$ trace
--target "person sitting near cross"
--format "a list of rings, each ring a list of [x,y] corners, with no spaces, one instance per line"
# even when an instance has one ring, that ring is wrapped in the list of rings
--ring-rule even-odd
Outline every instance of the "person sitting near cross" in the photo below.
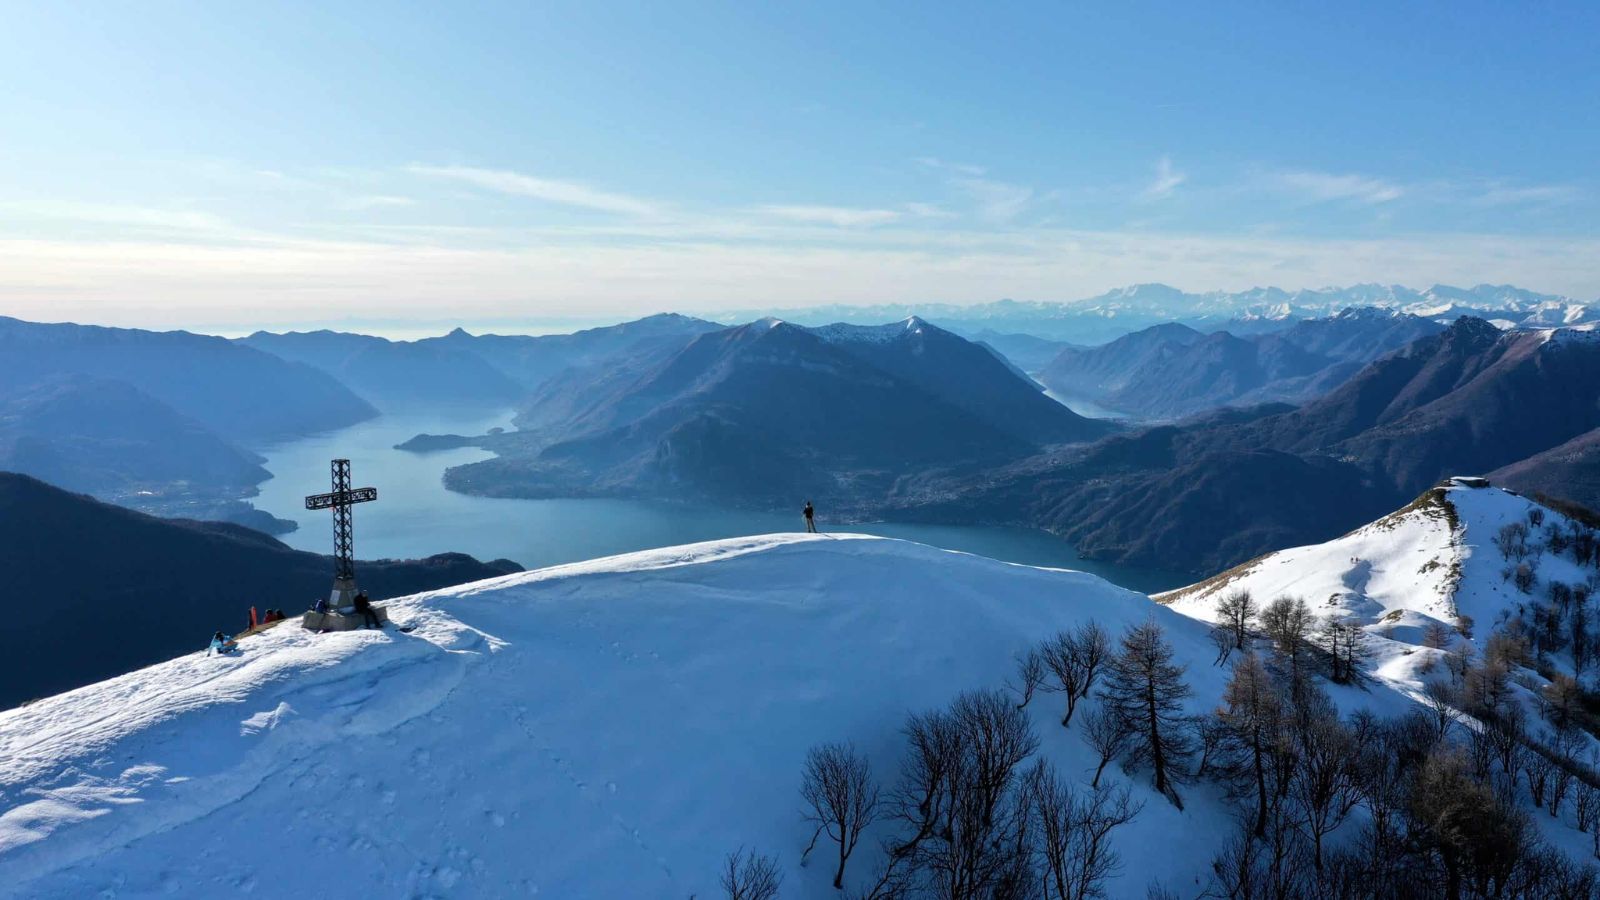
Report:
[[[353,603],[355,612],[364,618],[363,628],[371,627],[380,628],[384,625],[374,611],[370,601],[365,592],[360,592],[355,597]]]

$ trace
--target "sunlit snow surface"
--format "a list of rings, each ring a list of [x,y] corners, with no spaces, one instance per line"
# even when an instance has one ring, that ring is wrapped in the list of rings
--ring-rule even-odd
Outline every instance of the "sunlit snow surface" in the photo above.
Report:
[[[798,775],[808,746],[826,740],[854,740],[885,780],[897,770],[905,714],[945,704],[962,689],[1001,686],[1017,651],[1056,629],[1093,615],[1114,631],[1156,612],[1187,657],[1209,654],[1203,627],[1090,575],[1017,566],[900,541],[847,536],[774,535],[661,550],[527,573],[397,601],[390,612],[414,632],[310,634],[291,624],[247,640],[238,659],[192,655],[0,715],[0,890],[32,897],[132,897],[254,891],[257,896],[338,897],[464,896],[715,897],[720,859],[741,845],[775,855],[785,867],[785,896],[834,896],[827,865],[796,865],[810,833],[799,816]],[[1191,883],[1207,858],[1222,812],[1182,814],[1157,800],[1128,832],[1130,842],[1159,838],[1164,851],[1127,876],[1141,890],[1151,876]],[[1070,774],[1092,769],[1087,749],[1055,723],[1056,705],[1046,696],[1033,706],[1048,756]],[[1196,666],[1202,709],[1220,688],[1220,670]],[[875,862],[878,832],[851,867],[862,879]]]
[[[239,658],[188,656],[0,715],[0,894],[31,897],[263,896],[268,897],[715,897],[722,856],[741,846],[778,857],[787,897],[836,897],[828,864],[797,865],[811,832],[801,818],[798,783],[805,751],[818,741],[851,740],[869,757],[879,782],[892,783],[903,749],[900,729],[908,713],[942,706],[963,689],[1000,687],[1012,675],[1014,654],[1059,629],[1094,617],[1114,633],[1154,615],[1187,665],[1195,714],[1216,708],[1226,676],[1207,635],[1205,591],[1194,591],[1170,609],[1084,573],[1017,566],[902,541],[847,535],[772,535],[669,548],[515,575],[393,602],[392,617],[415,630],[312,635],[291,624],[246,640]],[[1415,641],[1425,616],[1446,616],[1453,600],[1439,589],[1454,552],[1472,586],[1453,599],[1486,629],[1509,598],[1489,539],[1496,521],[1525,514],[1526,502],[1496,490],[1450,493],[1468,528],[1458,540],[1443,515],[1407,513],[1324,546],[1283,552],[1244,572],[1261,597],[1289,590],[1372,621],[1384,677],[1367,690],[1331,687],[1338,705],[1396,713],[1413,702]],[[1150,791],[1146,774],[1112,771],[1145,801],[1144,813],[1115,837],[1126,864],[1110,896],[1141,896],[1154,880],[1188,896],[1199,893],[1234,818],[1215,785],[1188,785],[1183,813]],[[1070,778],[1086,778],[1096,762],[1075,729],[1061,729],[1057,696],[1041,695],[1029,706],[1046,757]],[[863,841],[846,879],[859,885],[879,862],[880,824]]]

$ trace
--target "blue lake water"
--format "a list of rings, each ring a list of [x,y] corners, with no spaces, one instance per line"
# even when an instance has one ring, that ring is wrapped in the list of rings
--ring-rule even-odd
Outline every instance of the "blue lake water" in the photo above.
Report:
[[[354,508],[356,548],[358,558],[412,558],[448,551],[464,552],[482,559],[507,558],[533,568],[664,546],[745,535],[802,530],[798,507],[793,514],[628,500],[596,499],[533,500],[484,498],[449,492],[441,484],[445,468],[490,457],[475,447],[416,455],[392,447],[421,432],[480,434],[495,426],[509,426],[510,414],[385,416],[348,428],[260,450],[274,478],[263,484],[254,505],[272,514],[299,523],[300,529],[280,538],[293,547],[327,553],[331,545],[331,514],[304,510],[303,496],[329,490],[329,461],[336,457],[350,458],[356,486],[376,486],[380,499]],[[1082,560],[1068,543],[1043,531],[1019,528],[898,523],[840,525],[837,529],[905,539],[1023,564],[1080,569],[1141,592],[1169,589],[1196,580],[1185,574]],[[827,510],[821,509],[818,524],[828,531]]]

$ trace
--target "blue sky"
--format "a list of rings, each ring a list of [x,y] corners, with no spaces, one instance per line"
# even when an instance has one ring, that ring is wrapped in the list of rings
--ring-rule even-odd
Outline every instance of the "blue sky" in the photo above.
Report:
[[[1072,300],[1135,281],[1163,281],[1196,290],[1381,281],[1411,284],[1509,282],[1593,301],[1600,293],[1600,191],[1595,160],[1600,118],[1600,13],[1593,4],[971,4],[782,4],[0,3],[0,312],[32,318],[237,328],[261,325],[611,318],[668,309],[695,311],[850,302]]]

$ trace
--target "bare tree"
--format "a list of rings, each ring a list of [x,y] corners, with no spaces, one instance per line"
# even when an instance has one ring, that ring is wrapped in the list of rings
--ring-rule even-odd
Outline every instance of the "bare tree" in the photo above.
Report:
[[[1456,722],[1458,714],[1457,705],[1461,702],[1457,691],[1447,684],[1437,681],[1424,684],[1422,703],[1435,730],[1434,743],[1441,741],[1448,735],[1451,726]]]
[[[1369,657],[1360,624],[1352,619],[1329,617],[1323,621],[1319,634],[1323,648],[1327,652],[1330,663],[1330,680],[1340,684],[1349,684],[1361,681],[1361,666]]]
[[[839,861],[833,884],[836,889],[842,888],[845,866],[863,831],[876,817],[879,790],[873,785],[867,760],[849,744],[829,743],[813,747],[807,757],[801,791],[808,809],[805,817],[817,826],[812,839],[802,856],[802,865],[824,831],[839,847]]]
[[[1120,858],[1108,842],[1111,832],[1135,818],[1143,806],[1131,800],[1126,786],[1093,790],[1087,798],[1059,779],[1053,768],[1041,762],[1029,772],[1028,782],[1035,825],[1036,857],[1040,873],[1043,900],[1082,900],[1104,896],[1104,882],[1120,869]]]
[[[906,730],[912,749],[891,802],[895,817],[911,827],[909,837],[890,845],[888,867],[871,894],[879,897],[912,879],[906,869],[936,897],[1027,896],[1023,889],[1031,877],[1028,796],[1018,785],[1018,768],[1039,746],[1025,715],[1002,692],[968,692],[958,697],[949,710],[913,716]]]
[[[1131,734],[1129,754],[1135,764],[1147,762],[1152,766],[1155,787],[1181,809],[1182,803],[1176,790],[1174,774],[1178,761],[1190,752],[1190,742],[1182,713],[1182,701],[1193,693],[1183,679],[1184,667],[1173,662],[1173,649],[1153,619],[1127,629],[1122,639],[1120,652],[1111,659],[1106,686],[1102,694],[1108,707]]]
[[[1129,746],[1131,735],[1120,718],[1102,702],[1086,713],[1083,732],[1086,740],[1100,755],[1091,786],[1097,789],[1105,767],[1114,759],[1126,752]]]
[[[1433,649],[1447,649],[1454,639],[1454,631],[1449,626],[1442,622],[1431,618],[1424,627],[1422,637],[1423,645]]]
[[[1313,624],[1313,616],[1302,598],[1284,596],[1274,600],[1259,614],[1263,629],[1272,641],[1279,656],[1289,664],[1292,683],[1297,691],[1303,680],[1303,663],[1305,646]]]
[[[1545,716],[1559,732],[1567,732],[1575,727],[1582,709],[1583,693],[1576,680],[1562,673],[1552,673],[1549,683],[1540,692],[1541,706]]]
[[[1253,833],[1258,837],[1264,835],[1267,821],[1269,796],[1268,779],[1271,769],[1270,758],[1282,744],[1282,725],[1285,717],[1283,699],[1269,672],[1253,652],[1234,665],[1233,674],[1224,692],[1224,706],[1216,712],[1218,717],[1233,733],[1235,738],[1248,754],[1257,796],[1256,817]]]
[[[1493,538],[1493,542],[1501,552],[1504,559],[1508,561],[1520,561],[1526,558],[1529,552],[1528,542],[1529,530],[1527,523],[1513,522],[1502,526]]]
[[[1234,640],[1233,649],[1245,651],[1249,637],[1249,630],[1257,612],[1255,602],[1250,592],[1246,590],[1236,590],[1223,597],[1218,604],[1217,610],[1219,626],[1231,634]]]
[[[1299,762],[1290,793],[1299,813],[1298,817],[1312,841],[1314,868],[1323,869],[1323,839],[1343,823],[1359,800],[1357,763],[1361,751],[1351,731],[1330,711],[1313,719],[1299,734]]]
[[[782,878],[773,857],[758,854],[753,851],[747,852],[742,848],[726,856],[721,876],[721,884],[727,900],[773,900],[777,897]]]
[[[1536,807],[1544,807],[1555,768],[1553,761],[1546,754],[1531,750],[1523,756],[1524,769],[1531,799]]]
[[[1232,632],[1221,625],[1215,625],[1210,630],[1210,637],[1218,652],[1214,665],[1223,665],[1231,655],[1235,648],[1235,638]]]
[[[1018,684],[1013,688],[1021,698],[1016,708],[1021,709],[1026,707],[1034,695],[1044,683],[1049,674],[1040,648],[1034,647],[1023,652],[1017,656],[1017,670]]]
[[[1585,780],[1581,780],[1577,786],[1575,797],[1575,812],[1577,828],[1582,832],[1588,832],[1595,826],[1600,815],[1600,787]]]
[[[1089,695],[1112,654],[1111,642],[1105,630],[1095,621],[1087,621],[1069,632],[1062,632],[1044,644],[1040,651],[1045,665],[1054,677],[1056,690],[1064,694],[1066,702],[1062,725],[1069,726],[1078,701]]]

